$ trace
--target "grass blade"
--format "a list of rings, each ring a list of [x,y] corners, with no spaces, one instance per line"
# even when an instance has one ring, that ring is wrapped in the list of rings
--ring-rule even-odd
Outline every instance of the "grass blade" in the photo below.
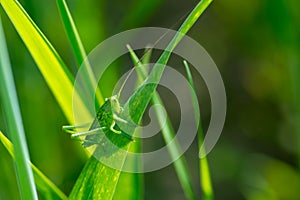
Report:
[[[143,87],[138,88],[134,94],[133,94],[125,105],[124,110],[130,110],[130,114],[134,122],[138,124],[142,117],[141,113],[143,114],[151,98],[151,96],[154,92],[160,79],[162,75],[164,70],[164,66],[167,64],[168,60],[171,55],[171,53],[184,36],[190,29],[204,11],[210,4],[213,0],[201,0],[196,6],[188,16],[179,29],[177,33],[167,47],[160,57],[157,62],[159,64],[154,66],[149,76],[143,85],[148,85],[147,87]],[[138,100],[143,96],[147,96],[150,98],[144,98],[146,99]]]
[[[204,158],[200,158],[200,183],[201,181],[202,190],[203,200],[213,200],[213,188],[211,182],[209,167],[208,162],[206,157],[202,157]],[[183,62],[186,69],[187,74],[189,82],[191,86],[191,92],[193,93],[195,92],[195,88],[192,76],[187,62],[184,60]],[[201,119],[198,119],[199,123],[198,134],[198,139],[199,151],[203,143],[203,140],[204,136],[202,126]],[[200,112],[199,111],[197,102],[198,102],[196,95],[192,95],[193,104],[195,115],[195,117],[200,116]]]
[[[113,198],[113,200],[121,200],[125,199],[136,200],[143,199],[144,189],[144,175],[141,173],[133,173],[121,172],[116,188]],[[141,141],[139,140],[135,140],[137,141],[130,146],[130,151],[133,152],[141,152]],[[141,165],[141,161],[137,159],[131,161],[131,165],[135,165],[137,169],[138,168],[141,168],[140,163]]]
[[[41,194],[46,198],[44,199],[61,199],[66,200],[67,198],[65,194],[50,180],[34,165],[30,162],[30,165],[33,171],[33,175],[36,183],[37,188]],[[12,158],[15,160],[15,157],[13,145],[4,135],[0,130],[0,140]]]
[[[144,175],[141,173],[130,173],[122,172],[120,175],[119,181],[118,181],[115,194],[113,198],[115,200],[130,199],[134,200],[143,199],[144,189]],[[141,152],[141,148],[142,144],[140,139],[136,140],[130,147],[130,151],[138,153]],[[145,61],[145,63],[149,63],[150,58],[151,54],[151,49],[148,50],[150,51],[146,51],[143,57],[143,61]],[[136,86],[137,86],[142,83],[144,79],[141,73],[137,72],[141,69],[140,68],[136,68],[138,77],[138,82],[137,80]],[[131,160],[132,164],[132,165],[136,165],[137,169],[143,167],[141,166],[142,162],[137,159],[133,159],[135,160]],[[133,60],[132,58],[133,63],[135,63],[134,65],[136,65],[134,58]],[[124,185],[128,185],[130,187],[124,187]],[[135,131],[139,133],[139,130]],[[146,71],[146,69],[143,70]]]
[[[92,156],[87,162],[75,184],[69,197],[69,199],[107,199],[111,199],[113,195],[120,173],[120,171],[107,167]]]
[[[17,0],[1,0],[1,4],[14,26],[17,31],[31,54],[48,85],[54,95],[65,115],[67,119],[71,122],[73,122],[72,104],[73,78],[60,57],[53,47],[47,39],[32,20]],[[85,112],[84,115],[88,116],[90,115],[85,106],[83,102],[80,102],[80,105]]]
[[[69,40],[71,44],[72,49],[75,56],[76,61],[78,66],[78,68],[86,57],[86,53],[85,51],[78,32],[70,12],[66,3],[65,0],[56,0],[56,1],[60,15],[61,15],[62,21]]]
[[[74,54],[77,64],[78,67],[82,66],[80,65],[85,65],[84,69],[87,69],[84,74],[86,82],[91,86],[87,88],[97,88],[97,83],[92,71],[91,68],[89,61],[86,59],[87,57],[85,50],[82,43],[78,32],[70,12],[66,3],[65,0],[56,0],[60,14],[62,18],[62,21],[64,26]],[[96,102],[100,105],[104,103],[104,99],[99,89],[97,89],[96,94]]]
[[[179,179],[179,181],[187,198],[190,199],[196,199],[196,196],[193,190],[190,173],[187,167],[186,161],[184,156],[182,156],[178,159],[176,159],[177,157],[182,151],[179,144],[178,143],[174,143],[174,145],[169,145],[169,152],[173,160],[177,160],[174,163],[175,170]],[[166,122],[167,122],[165,127],[164,128],[164,124],[160,124],[162,128],[162,134],[166,144],[172,144],[170,143],[176,134],[175,133],[169,118],[167,116]],[[139,61],[139,59],[135,53],[131,48],[132,47],[128,46],[129,51],[133,61],[134,61],[135,65],[137,68],[137,73],[143,78],[141,79],[146,79],[147,77],[147,73],[145,67],[141,66],[144,64]],[[158,93],[155,91],[154,93],[151,101],[153,105],[157,104],[162,106],[164,107],[163,103]],[[155,111],[156,114],[159,122],[163,122],[165,116],[162,116],[158,109],[157,108],[159,107],[154,107]]]
[[[71,193],[70,198],[73,199],[84,199],[88,198],[101,199],[112,199],[118,179],[119,179],[120,171],[106,166],[93,157],[91,157],[86,164],[79,177]],[[157,84],[151,87],[139,87],[124,106],[124,113],[130,114],[129,118],[126,114],[124,119],[132,120],[138,124],[150,100],[152,95],[156,88]],[[183,37],[182,34],[186,34],[188,31],[208,6],[212,0],[202,0],[195,8],[187,18],[179,30],[181,34],[175,35],[175,36],[169,45],[167,50],[163,52],[158,62],[160,64],[166,64],[170,55],[169,51],[173,50]],[[123,149],[128,149],[129,146],[127,138],[120,138],[118,134],[114,134],[109,140],[119,147],[121,142]],[[158,83],[164,69],[154,67],[149,77],[152,78]],[[122,164],[125,160],[127,154],[118,152],[115,154],[119,157],[114,157]],[[134,133],[134,127],[127,127],[132,130],[127,133]]]
[[[11,68],[8,54],[6,44],[4,33],[2,27],[2,23],[0,20],[0,79],[1,95],[4,106],[6,113],[8,125],[13,142],[15,145],[15,156],[16,172],[18,179],[22,199],[37,199],[37,194],[33,176],[32,171],[28,162],[30,159],[25,136],[24,129],[19,106],[18,102],[17,95],[12,72]]]

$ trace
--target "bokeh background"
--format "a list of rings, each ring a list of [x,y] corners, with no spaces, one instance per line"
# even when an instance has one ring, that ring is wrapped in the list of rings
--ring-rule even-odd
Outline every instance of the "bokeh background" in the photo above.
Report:
[[[300,43],[300,2],[293,0],[229,0],[225,1],[215,0],[188,35],[197,40],[208,52],[214,60],[222,75],[226,88],[228,104],[227,118],[224,130],[215,148],[208,156],[216,199],[279,200],[277,199],[295,200],[300,198],[300,67],[299,63]],[[61,127],[67,123],[60,109],[34,62],[6,15],[1,7],[1,17],[3,22],[15,80],[32,162],[40,169],[66,193],[70,192],[86,160],[86,157],[79,143],[71,140],[67,134],[62,132]],[[176,29],[181,18],[196,5],[197,1],[153,0],[101,1],[91,0],[87,1],[67,0],[68,4],[87,52],[91,51],[97,44],[110,36],[127,29],[144,26],[156,26]],[[20,0],[22,5],[55,47],[72,72],[76,74],[76,64],[54,0]],[[145,199],[183,199],[184,195],[172,165],[161,170],[145,174]],[[0,199],[19,199],[19,194],[12,159],[0,143]],[[202,120],[206,129],[210,116],[210,105],[205,86],[199,75],[193,73],[201,108]],[[197,147],[196,141],[185,154],[192,175],[194,187],[200,197],[199,172],[198,168]],[[103,90],[109,95],[113,85],[124,69],[120,67],[108,73]],[[0,128],[4,133],[8,133],[3,107],[0,102]]]

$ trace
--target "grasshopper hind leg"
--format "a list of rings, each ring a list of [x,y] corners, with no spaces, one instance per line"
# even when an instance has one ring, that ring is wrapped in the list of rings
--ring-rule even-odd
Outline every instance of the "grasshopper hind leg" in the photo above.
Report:
[[[124,135],[124,136],[130,140],[130,141],[134,141],[133,137],[130,135],[126,133],[119,130],[114,129],[114,127],[116,124],[114,120],[110,127],[110,130],[115,133]]]
[[[123,133],[121,131],[114,129],[115,124],[116,124],[114,120],[110,126],[110,130],[115,133],[119,134]]]

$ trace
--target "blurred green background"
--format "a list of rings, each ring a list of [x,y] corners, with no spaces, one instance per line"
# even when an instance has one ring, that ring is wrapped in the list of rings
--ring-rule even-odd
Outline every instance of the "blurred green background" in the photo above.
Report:
[[[300,200],[300,67],[299,63],[300,43],[300,2],[293,0],[277,0],[245,1],[233,0],[221,1],[215,0],[188,35],[200,42],[214,60],[222,75],[226,88],[228,104],[227,118],[224,130],[219,141],[208,157],[216,199],[247,199],[251,200],[272,199]],[[32,162],[60,187],[64,192],[69,193],[86,160],[85,155],[80,144],[70,139],[68,134],[62,132],[61,127],[67,123],[60,109],[27,50],[1,7],[1,17],[3,22],[15,80]],[[196,5],[197,1],[152,0],[102,1],[91,0],[87,1],[69,0],[67,2],[87,52],[91,51],[96,45],[108,37],[127,29],[144,26],[172,27],[176,22]],[[21,4],[55,47],[72,72],[76,74],[76,64],[54,0],[21,0]],[[172,165],[161,170],[145,174],[145,199],[183,199],[184,195]],[[12,160],[1,143],[0,145],[0,199],[19,199],[18,189]],[[196,86],[202,112],[204,127],[209,123],[210,115],[209,100],[206,89],[199,75],[194,74],[196,81]],[[200,190],[196,141],[186,153],[189,168],[192,174],[194,187],[200,197]],[[4,112],[0,101],[0,128],[4,133],[8,133]],[[123,70],[110,72],[108,79],[117,79]],[[108,95],[112,86],[106,85]]]

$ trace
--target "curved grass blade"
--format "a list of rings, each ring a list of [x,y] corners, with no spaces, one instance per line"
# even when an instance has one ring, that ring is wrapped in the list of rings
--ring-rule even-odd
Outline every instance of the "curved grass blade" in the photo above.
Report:
[[[103,199],[112,199],[115,189],[117,183],[119,178],[120,172],[119,170],[113,169],[106,166],[93,157],[91,157],[86,164],[79,177],[71,193],[70,198],[73,199],[84,199],[88,198]],[[142,86],[133,94],[125,105],[124,110],[126,113],[130,113],[130,117],[127,118],[129,122],[132,118],[134,122],[139,123],[148,104],[154,91],[155,91],[157,84],[149,88]],[[213,0],[204,0],[199,2],[180,28],[180,34],[175,35],[175,36],[169,45],[167,50],[163,52],[158,62],[160,64],[166,64],[170,56],[170,51],[172,51],[180,41],[183,37],[181,34],[186,34],[188,31],[212,1]],[[150,77],[158,83],[161,77],[163,70],[163,68],[154,67],[150,75]],[[125,162],[126,154],[120,154],[117,158],[121,164]],[[127,141],[119,141],[122,140],[129,140],[125,138],[120,138],[116,135],[116,141],[125,143]],[[122,149],[128,149],[129,145],[125,145]],[[131,134],[135,131],[133,127],[129,127],[128,129],[132,128]]]
[[[130,199],[134,200],[143,199],[144,189],[144,175],[141,173],[130,173],[122,172],[120,175],[119,181],[118,181],[115,194],[113,197],[114,200]],[[130,148],[130,152],[134,152],[138,153],[141,152],[141,148],[142,144],[140,139],[136,139],[136,142],[131,145]],[[144,54],[143,59],[144,63],[149,63],[151,54],[151,49],[147,49]],[[136,86],[137,86],[143,82],[143,78],[142,73],[137,71],[141,69],[138,67],[136,69],[138,77],[138,82],[137,80]],[[136,168],[142,168],[142,162],[137,159],[133,159],[131,164],[136,166]],[[132,60],[135,66],[136,65],[135,61],[133,58]],[[131,187],[124,187],[124,185],[127,185]],[[140,130],[136,130],[137,133]],[[143,70],[146,71],[146,69]]]
[[[184,36],[190,29],[204,11],[210,4],[213,0],[201,0],[196,6],[188,16],[179,29],[177,33],[167,47],[160,57],[157,62],[158,65],[154,65],[153,69],[148,77],[142,86],[138,88],[125,105],[123,110],[127,111],[131,118],[135,123],[139,124],[143,114],[150,100],[152,95],[155,90],[164,70],[164,66],[167,64],[168,60],[171,55],[171,53]],[[140,98],[144,96],[149,98]]]
[[[33,175],[35,180],[38,191],[43,195],[45,199],[61,199],[66,200],[67,198],[67,196],[50,180],[34,165],[30,162],[30,165],[33,171]],[[15,160],[14,148],[12,143],[7,139],[1,131],[0,132],[0,140],[12,158]]]
[[[203,200],[212,200],[214,199],[212,183],[211,182],[209,167],[208,162],[206,157],[202,158],[200,158],[200,180],[202,188],[201,187],[202,190]],[[199,151],[203,144],[203,140],[204,136],[202,126],[201,119],[197,119],[198,122],[199,120],[198,135],[198,139]],[[184,60],[183,62],[186,69],[187,74],[188,78],[191,88],[191,92],[195,92],[195,88],[192,76],[187,62]],[[197,103],[198,101],[196,96],[192,95],[193,104],[195,115],[195,117],[200,116],[200,114]]]
[[[15,85],[8,54],[6,44],[4,33],[2,27],[2,23],[0,18],[0,78],[1,98],[4,104],[4,108],[6,112],[7,119],[10,132],[13,142],[15,145],[15,157],[16,173],[17,175],[22,199],[37,199],[37,194],[33,176],[32,171],[29,165],[28,160],[30,160],[29,154],[26,141],[23,124],[18,101]]]
[[[78,68],[82,65],[86,66],[82,69],[86,69],[88,71],[84,71],[85,82],[89,85],[91,86],[86,88],[97,88],[97,83],[92,71],[89,61],[88,61],[86,53],[82,43],[78,32],[70,12],[66,3],[65,0],[56,0],[62,20],[69,40],[71,44],[72,49],[76,60]],[[100,104],[96,107],[104,103],[104,99],[99,89],[97,89],[96,94],[96,100],[97,104]]]
[[[66,67],[64,63],[58,54],[50,43],[37,26],[29,16],[17,0],[1,0],[1,4],[23,41],[27,48],[31,54],[48,85],[55,97],[64,113],[66,117],[71,123],[73,122],[72,103],[73,80],[72,76]],[[85,106],[83,102],[80,102],[78,106],[82,107],[83,111],[85,111],[85,117],[90,115]]]
[[[196,199],[196,196],[193,189],[191,179],[190,173],[187,166],[186,161],[184,156],[182,156],[178,159],[176,159],[182,150],[181,149],[179,144],[177,143],[173,143],[175,144],[171,146],[169,145],[169,152],[174,161],[175,160],[174,165],[175,169],[175,170],[179,179],[179,181],[185,194],[188,199]],[[162,133],[164,139],[166,144],[169,144],[175,136],[176,135],[173,128],[169,118],[167,116],[165,128],[164,124],[160,124],[163,128],[161,129]],[[139,60],[139,59],[135,53],[131,48],[132,47],[128,46],[129,51],[132,58],[137,68],[137,73],[145,80],[147,77],[147,73],[145,68]],[[154,93],[151,101],[153,105],[157,104],[163,106],[164,108],[164,105],[158,93],[155,91]],[[161,116],[161,112],[156,108],[158,107],[154,107],[155,111],[156,114],[159,122],[163,122],[165,116]]]
[[[143,199],[144,191],[144,175],[141,173],[131,173],[121,172],[119,180],[116,189],[115,194],[113,197],[114,200],[130,199],[134,200],[135,198],[136,200]],[[137,138],[133,144],[130,147],[129,151],[138,153],[141,152],[142,146],[141,140]],[[143,59],[144,63],[149,63],[152,51],[150,50],[152,49],[147,49],[144,54]],[[131,165],[135,165],[135,169],[136,168],[142,169],[142,163],[139,159],[134,159],[129,162],[132,162]],[[140,68],[136,68],[138,79],[136,85],[137,86],[138,86],[143,82],[143,78],[141,73],[139,72]],[[132,58],[133,63],[135,63],[134,65],[136,65],[134,58],[133,60]],[[130,187],[124,187],[124,185],[128,185]],[[136,130],[137,133],[141,130]],[[143,70],[146,71],[146,69]]]

